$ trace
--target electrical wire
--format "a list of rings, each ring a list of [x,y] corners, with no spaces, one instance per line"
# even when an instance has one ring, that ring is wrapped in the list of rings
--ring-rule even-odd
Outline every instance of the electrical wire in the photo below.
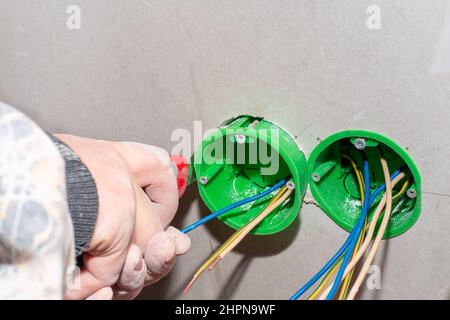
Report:
[[[214,212],[203,218],[183,229],[181,232],[186,233],[191,231],[201,225],[217,217],[222,214],[227,212],[235,208],[243,205],[257,200],[271,193],[282,186],[287,182],[288,178],[284,178],[273,186],[262,192],[256,195],[239,201],[229,205],[215,212]]]
[[[341,300],[345,300],[346,294],[347,296],[348,289],[350,285],[353,274],[354,269],[352,269],[344,278],[339,295],[338,299]],[[367,223],[367,216],[366,216],[364,224],[359,236],[358,240],[352,255],[352,259],[355,257],[362,243],[365,236],[365,234]]]
[[[328,269],[330,269],[339,258],[343,254],[347,248],[350,240],[351,234],[350,234],[346,241],[334,256],[323,266],[321,270],[314,275],[308,282],[295,293],[290,297],[290,300],[296,300],[302,295],[315,283],[326,273]],[[370,206],[372,206],[379,194],[384,191],[385,183],[382,183],[371,195],[369,200]],[[391,180],[393,180],[400,175],[401,172],[400,169],[394,172],[391,176]]]
[[[230,243],[231,243],[236,239],[237,239],[242,232],[243,228],[240,229],[232,234],[232,236],[226,241],[225,245],[220,247],[214,254],[215,258],[214,259],[209,266],[209,270],[211,270],[217,262],[223,258],[223,257],[218,258]],[[285,185],[276,195],[266,207],[267,208],[274,204],[282,195],[286,192],[287,188]]]
[[[307,283],[291,296],[289,300],[296,300],[302,295],[315,283],[334,265],[336,261],[340,258],[347,248],[350,241],[350,237],[348,237],[346,241],[334,256],[323,266],[321,270],[312,277]]]
[[[358,251],[356,256],[351,260],[346,269],[344,275],[347,275],[356,265],[363,255],[371,241],[377,224],[378,223],[378,219],[385,206],[387,197],[385,194],[379,203],[374,213],[368,229],[367,234],[363,243]],[[400,181],[405,177],[405,173],[401,172],[392,179],[392,177],[395,173],[391,175],[392,187],[393,187]],[[327,295],[331,289],[331,285],[324,290],[319,299],[321,300],[325,299]]]
[[[331,290],[328,294],[326,299],[331,300],[334,296],[339,287],[341,281],[347,265],[350,260],[357,242],[360,233],[363,227],[365,221],[369,206],[370,190],[370,173],[368,160],[365,157],[363,160],[363,164],[364,180],[365,184],[364,189],[364,200],[361,214],[355,226],[352,231],[350,243],[341,265],[338,272]]]
[[[213,263],[220,253],[230,245],[232,245],[233,240],[237,238],[240,235],[235,233],[213,253],[210,258],[208,258],[206,262],[202,264],[198,270],[195,273],[192,279],[189,283],[184,290],[184,293],[187,293],[194,283],[205,269]],[[277,208],[292,192],[292,190],[285,191],[287,188],[283,187],[275,197],[278,197],[275,201],[273,200],[267,205],[260,215],[266,214],[264,217]],[[277,196],[281,193],[280,197]]]
[[[327,273],[318,286],[315,290],[307,299],[308,300],[312,300],[316,298],[321,292],[325,286],[338,269],[342,261],[344,255],[341,255],[341,256],[338,260],[333,266]],[[361,235],[359,239],[362,239]]]
[[[364,201],[364,181],[362,175],[357,166],[356,163],[350,156],[343,154],[342,157],[348,160],[351,164],[354,172],[357,178],[357,181],[360,193],[360,197],[362,204]],[[344,282],[343,282],[339,296],[339,300],[343,300],[345,297],[351,281],[353,273],[353,269],[348,275],[344,277]],[[355,256],[364,238],[367,224],[367,215],[364,222],[363,230],[362,229],[358,239],[357,243],[353,252],[352,258]]]
[[[256,217],[252,220],[247,223],[244,227],[237,231],[238,235],[236,238],[231,241],[219,255],[214,262],[213,261],[210,267],[210,270],[240,243],[250,231],[254,229],[258,224],[274,210],[278,207],[283,204],[283,203],[293,192],[293,190],[289,189],[272,204],[265,209]]]
[[[365,262],[352,288],[349,293],[348,300],[353,300],[359,289],[365,277],[376,254],[380,244],[390,218],[392,207],[392,187],[389,175],[389,168],[386,160],[380,151],[380,159],[385,179],[386,189],[386,206],[384,215],[376,237],[374,241],[373,245]]]
[[[343,154],[342,157],[346,159],[350,162],[356,176],[359,189],[360,193],[361,201],[362,203],[364,200],[364,182],[363,177],[360,172],[357,166],[355,161],[350,156]]]
[[[392,197],[392,200],[396,200],[398,198],[403,195],[407,188],[409,184],[409,179],[406,179],[400,190],[397,193],[397,194]]]
[[[345,242],[338,251],[309,281],[289,298],[291,300],[296,300],[302,295],[327,272],[327,270],[331,268],[334,264],[345,251],[349,245],[351,234],[350,234]],[[385,187],[385,183],[382,183],[371,195],[369,200],[370,206],[372,206],[379,194],[383,192]],[[400,169],[394,172],[391,176],[391,180],[395,179],[401,172]]]
[[[343,257],[343,255],[341,255],[341,256],[332,267],[332,268],[328,270],[328,271],[312,294],[306,299],[308,300],[314,300],[321,292],[325,286],[334,274],[338,269],[342,261]]]
[[[378,195],[382,193],[385,189],[387,184],[383,183],[381,184],[380,184],[378,188],[372,193],[370,201],[371,205],[374,203]],[[404,166],[401,166],[400,169],[396,170],[390,177],[390,181],[393,181],[395,177],[397,177],[400,173],[406,169]]]

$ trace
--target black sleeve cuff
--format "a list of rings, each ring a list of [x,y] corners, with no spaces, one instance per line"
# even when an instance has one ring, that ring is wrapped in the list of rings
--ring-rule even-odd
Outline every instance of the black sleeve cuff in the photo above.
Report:
[[[65,161],[65,174],[68,206],[71,217],[74,230],[75,246],[75,254],[77,258],[81,256],[87,250],[95,228],[99,206],[98,201],[98,195],[95,182],[89,170],[71,148],[53,135],[49,134],[50,137]]]

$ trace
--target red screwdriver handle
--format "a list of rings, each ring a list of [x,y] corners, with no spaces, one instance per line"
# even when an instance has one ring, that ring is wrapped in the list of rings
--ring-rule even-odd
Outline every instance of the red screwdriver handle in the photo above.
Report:
[[[186,158],[182,156],[178,155],[171,155],[171,158],[172,162],[176,168],[177,177],[178,193],[179,197],[181,198],[185,191],[187,186],[188,175],[189,169],[189,164]]]

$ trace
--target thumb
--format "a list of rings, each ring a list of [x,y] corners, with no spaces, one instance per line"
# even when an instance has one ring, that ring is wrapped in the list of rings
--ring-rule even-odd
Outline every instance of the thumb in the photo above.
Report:
[[[172,236],[175,242],[176,250],[176,255],[182,255],[186,253],[189,249],[191,245],[191,241],[188,235],[182,232],[174,227],[171,226],[165,231]]]
[[[173,267],[177,255],[181,255],[185,253],[189,250],[191,243],[190,237],[173,227],[169,227],[167,231],[156,234],[149,242],[145,252],[144,258],[147,267],[147,271],[146,283],[147,285],[158,281],[169,273]]]
[[[170,272],[176,260],[176,246],[174,238],[168,232],[161,232],[154,235],[150,240],[145,251],[144,258],[147,268],[147,275],[145,281],[146,285],[154,283],[158,281]]]

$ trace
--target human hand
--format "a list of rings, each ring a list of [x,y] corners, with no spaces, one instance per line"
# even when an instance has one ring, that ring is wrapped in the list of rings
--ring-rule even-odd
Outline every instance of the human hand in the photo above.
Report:
[[[89,169],[97,185],[99,208],[95,229],[88,250],[84,255],[84,265],[74,283],[80,283],[81,288],[69,288],[64,297],[71,299],[98,298],[102,299],[121,298],[134,298],[144,286],[156,282],[169,273],[173,266],[177,255],[185,253],[190,247],[190,238],[173,227],[168,227],[176,212],[178,205],[178,194],[176,178],[169,155],[162,149],[152,146],[129,142],[112,142],[85,138],[69,135],[55,135],[61,140],[71,147]]]

